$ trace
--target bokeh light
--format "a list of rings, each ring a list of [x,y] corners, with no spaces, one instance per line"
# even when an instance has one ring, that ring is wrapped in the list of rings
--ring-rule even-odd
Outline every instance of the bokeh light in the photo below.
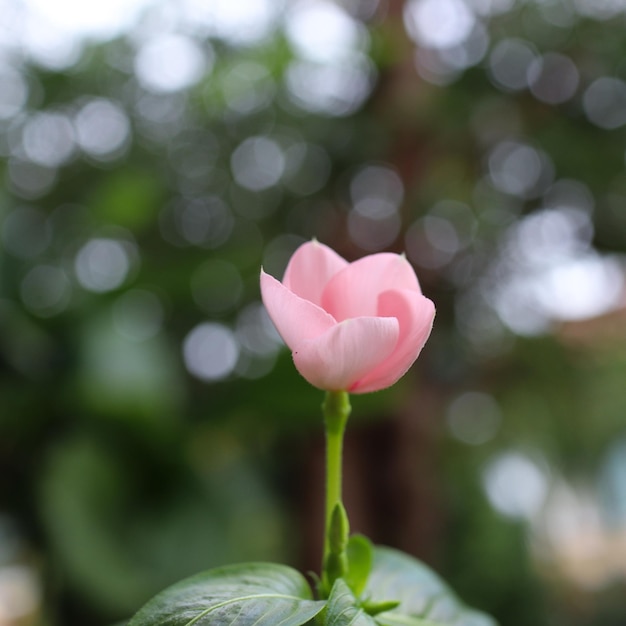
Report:
[[[261,43],[272,34],[278,17],[283,9],[283,0],[240,0],[235,3],[229,0],[212,0],[208,2],[201,0],[185,0],[181,3],[183,12],[187,19],[195,28],[200,29],[207,35],[217,37],[234,46],[253,46]]]
[[[233,332],[221,323],[205,322],[192,329],[185,338],[183,345],[183,351],[185,364],[190,373],[202,380],[207,382],[220,380],[230,375],[236,366],[240,351],[240,347]]]
[[[490,179],[494,186],[499,190],[509,194],[526,198],[536,196],[543,192],[553,180],[553,166],[548,156],[543,152],[529,145],[515,141],[503,141],[495,147],[489,156],[488,164]]]
[[[74,131],[70,120],[63,113],[50,112],[38,113],[29,119],[24,126],[22,140],[23,149],[26,157],[37,164],[49,167],[57,167],[64,164],[73,156],[75,149]]]
[[[118,156],[122,153],[125,147],[129,145],[130,133],[130,123],[126,114],[120,105],[105,99],[96,99],[88,102],[77,112],[74,121],[77,142],[82,150],[94,158],[101,160],[109,160]]]
[[[501,412],[496,402],[490,395],[480,392],[466,392],[454,399],[448,408],[446,415],[448,427],[453,437],[466,444],[474,446],[481,445],[493,439],[499,429],[502,418]]]
[[[428,47],[442,49],[452,47],[462,42],[470,35],[475,23],[475,16],[463,0],[410,0],[406,5],[404,14],[405,24],[409,33],[416,43]]]
[[[286,75],[286,85],[292,101],[300,108],[306,111],[337,116],[346,116],[356,111],[363,103],[372,89],[374,80],[374,69],[367,59],[359,57],[326,65],[309,61],[292,61]]]
[[[60,0],[53,5],[43,0],[25,0],[33,14],[47,21],[49,26],[62,32],[67,37],[76,36],[106,39],[111,38],[130,27],[138,17],[141,11],[147,7],[151,0],[113,0],[109,2],[91,6],[77,0]]]
[[[158,35],[142,44],[138,51],[135,63],[135,70],[140,81],[146,88],[157,93],[178,91],[189,87],[199,81],[212,64],[212,52],[210,48],[201,49],[199,45],[191,38],[176,34]]]
[[[0,82],[3,86],[0,96],[0,119],[8,119],[20,112],[26,103],[28,96],[28,86],[24,78],[21,73],[9,65],[0,67]]]
[[[7,180],[10,190],[18,196],[27,200],[35,200],[45,195],[53,189],[58,179],[57,169],[41,165],[28,161],[17,158],[11,158],[8,163],[7,168]]]
[[[323,0],[317,0],[313,2],[297,2],[286,17],[285,31],[288,39],[297,54],[303,58],[314,62],[325,63],[337,62],[344,58],[353,56],[355,52],[367,48],[367,33],[350,15],[334,2]]]
[[[486,467],[483,474],[484,487],[491,504],[501,514],[515,518],[524,518],[531,519],[540,511],[548,491],[548,478],[543,468],[535,460],[520,452],[511,451],[503,453],[491,461]]]
[[[285,169],[285,161],[283,153],[279,145],[268,137],[260,136],[248,138],[237,147],[231,156],[231,165],[234,178],[242,187],[254,191],[259,191],[274,186],[280,181]]]
[[[222,88],[227,107],[236,114],[244,116],[252,113],[269,105],[273,98],[276,90],[274,82],[268,70],[262,64],[252,61],[243,61],[234,65],[224,76],[222,80]]]
[[[126,279],[131,268],[132,259],[128,249],[128,243],[119,240],[107,238],[94,238],[86,242],[76,254],[74,265],[76,276],[80,285],[87,290],[100,293],[113,290],[121,286]]]
[[[495,45],[489,56],[489,70],[490,76],[496,85],[506,90],[516,91],[526,89],[528,85],[531,67],[541,67],[536,65],[539,58],[529,42],[518,39],[503,39]]]
[[[443,200],[432,206],[427,215],[417,220],[407,228],[405,236],[405,246],[409,259],[421,267],[432,269],[441,268],[451,263],[457,255],[471,244],[475,234],[477,223],[470,207],[466,204],[451,200]]]
[[[354,175],[350,183],[350,198],[353,206],[348,217],[348,231],[352,240],[361,248],[371,252],[381,250],[391,245],[399,235],[401,226],[401,219],[398,211],[404,195],[403,184],[397,173],[390,168],[380,165],[367,165]]]
[[[599,77],[585,91],[583,95],[583,107],[588,118],[591,122],[604,129],[614,129],[626,124],[626,83],[618,78],[606,77]]]
[[[54,26],[46,16],[36,12],[29,15],[26,21],[21,23],[21,37],[16,43],[21,46],[28,57],[35,63],[44,68],[54,71],[64,70],[74,66],[79,60],[83,50],[81,39],[66,32],[61,28]],[[65,19],[62,13],[58,13],[61,19]],[[38,11],[39,7],[34,10]]]
[[[547,53],[543,57],[533,60],[528,67],[527,74],[531,92],[540,100],[549,104],[560,104],[572,98],[576,92],[579,82],[579,72],[573,61],[567,56],[557,53]]]

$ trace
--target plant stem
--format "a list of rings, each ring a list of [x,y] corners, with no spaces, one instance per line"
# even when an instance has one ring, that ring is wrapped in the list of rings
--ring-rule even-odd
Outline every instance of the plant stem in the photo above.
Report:
[[[330,550],[329,531],[333,510],[338,503],[342,505],[342,463],[343,439],[346,425],[351,409],[348,392],[342,391],[328,391],[322,406],[324,415],[326,438],[326,504],[324,550],[323,570]]]

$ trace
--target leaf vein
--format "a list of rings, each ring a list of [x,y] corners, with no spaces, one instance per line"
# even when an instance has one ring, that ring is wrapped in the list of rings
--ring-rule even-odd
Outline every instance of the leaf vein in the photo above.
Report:
[[[230,604],[260,599],[264,598],[283,599],[294,601],[302,601],[303,599],[296,596],[285,595],[281,594],[253,594],[246,596],[242,596],[225,600],[207,608],[194,617],[194,618],[186,623],[185,626],[192,626],[198,622],[201,619],[217,609],[221,608]]]

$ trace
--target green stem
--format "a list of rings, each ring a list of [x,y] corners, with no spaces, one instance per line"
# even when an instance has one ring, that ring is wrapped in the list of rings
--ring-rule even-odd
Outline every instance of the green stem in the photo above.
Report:
[[[343,439],[346,425],[351,409],[348,392],[343,391],[327,391],[323,407],[326,435],[326,504],[324,550],[323,571],[330,551],[329,533],[332,515],[337,504],[342,504],[342,463]]]

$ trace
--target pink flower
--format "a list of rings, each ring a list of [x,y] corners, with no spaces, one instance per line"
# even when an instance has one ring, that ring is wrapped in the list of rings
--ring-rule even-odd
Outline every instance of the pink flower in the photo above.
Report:
[[[390,386],[403,376],[417,358],[431,331],[435,310],[433,303],[422,295],[415,272],[404,256],[391,253],[374,254],[349,263],[328,247],[316,241],[301,245],[290,259],[282,283],[261,270],[261,291],[264,304],[279,333],[292,352],[295,365],[302,376],[314,386],[326,390],[362,393],[377,391]]]

